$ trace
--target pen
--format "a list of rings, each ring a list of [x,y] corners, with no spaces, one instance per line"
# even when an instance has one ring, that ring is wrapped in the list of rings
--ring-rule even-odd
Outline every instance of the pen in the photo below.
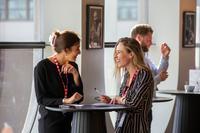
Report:
[[[105,95],[103,94],[96,88],[93,89],[99,94],[101,95]]]

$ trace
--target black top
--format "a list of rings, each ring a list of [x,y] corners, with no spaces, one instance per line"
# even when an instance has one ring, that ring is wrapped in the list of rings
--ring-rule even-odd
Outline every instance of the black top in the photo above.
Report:
[[[60,78],[59,73],[57,69],[55,64],[53,63],[48,59],[43,59],[45,60],[40,61],[35,68],[34,75],[35,84],[35,88],[37,99],[39,105],[50,106],[57,106],[62,104],[62,100],[64,97],[64,88],[62,84],[62,80]],[[78,86],[77,87],[74,81],[73,76],[72,74],[67,74],[67,76],[64,74],[62,74],[62,77],[65,84],[66,84],[66,78],[68,78],[68,93],[67,97],[71,97],[75,92],[77,92],[83,95],[83,86],[82,81],[79,74],[80,85]],[[77,69],[78,72],[78,65],[74,62],[68,62],[73,66]],[[81,100],[76,103],[78,103],[82,101],[84,99],[81,99]]]
[[[60,112],[56,112],[45,109],[45,106],[56,107],[57,107],[62,104],[62,100],[64,97],[64,89],[61,78],[60,79],[59,73],[55,64],[53,63],[48,59],[44,59],[38,63],[34,70],[35,90],[38,104],[40,105],[39,107],[39,111],[41,116],[39,120],[39,133],[70,133],[71,131],[71,127],[72,113],[68,113],[64,114]],[[66,84],[66,78],[68,78],[68,96],[66,97],[70,97],[76,92],[77,92],[83,95],[83,87],[81,79],[79,74],[80,85],[76,87],[72,74],[61,74],[62,78],[65,84]],[[74,62],[68,62],[72,65],[78,70],[78,65]],[[83,99],[82,99],[75,103],[80,103]]]

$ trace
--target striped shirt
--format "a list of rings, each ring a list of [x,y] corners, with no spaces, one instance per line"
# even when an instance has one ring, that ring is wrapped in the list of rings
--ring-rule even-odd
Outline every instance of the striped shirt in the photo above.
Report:
[[[129,106],[131,110],[125,111],[119,111],[118,114],[116,123],[115,128],[115,132],[118,133],[149,133],[150,131],[148,118],[148,114],[150,110],[152,105],[153,89],[154,83],[151,71],[150,71],[142,69],[138,72],[138,74],[136,78],[131,84],[126,96],[125,101],[125,105]],[[128,78],[128,74],[125,74],[123,82],[120,88],[120,96],[122,96],[122,92],[126,84]]]

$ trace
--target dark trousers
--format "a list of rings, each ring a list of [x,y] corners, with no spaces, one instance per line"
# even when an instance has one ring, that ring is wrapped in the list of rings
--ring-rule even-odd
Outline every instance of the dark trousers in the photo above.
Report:
[[[39,133],[71,133],[71,128],[72,114],[68,113],[67,114],[63,114],[60,112],[54,112],[48,111],[48,115],[45,116],[39,119]]]

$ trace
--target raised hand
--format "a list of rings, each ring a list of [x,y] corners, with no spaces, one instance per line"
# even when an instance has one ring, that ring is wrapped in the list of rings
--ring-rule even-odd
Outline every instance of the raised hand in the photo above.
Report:
[[[161,46],[161,52],[164,58],[168,58],[169,55],[171,50],[169,47],[166,43],[163,43]]]
[[[80,85],[79,76],[79,74],[76,68],[70,64],[68,63],[64,64],[62,67],[62,71],[64,74],[71,73],[73,76],[75,84],[78,86]]]
[[[79,74],[78,73],[78,72],[75,67],[68,63],[67,63],[63,65],[62,68],[62,72],[66,74],[69,73],[73,74],[74,76]]]

